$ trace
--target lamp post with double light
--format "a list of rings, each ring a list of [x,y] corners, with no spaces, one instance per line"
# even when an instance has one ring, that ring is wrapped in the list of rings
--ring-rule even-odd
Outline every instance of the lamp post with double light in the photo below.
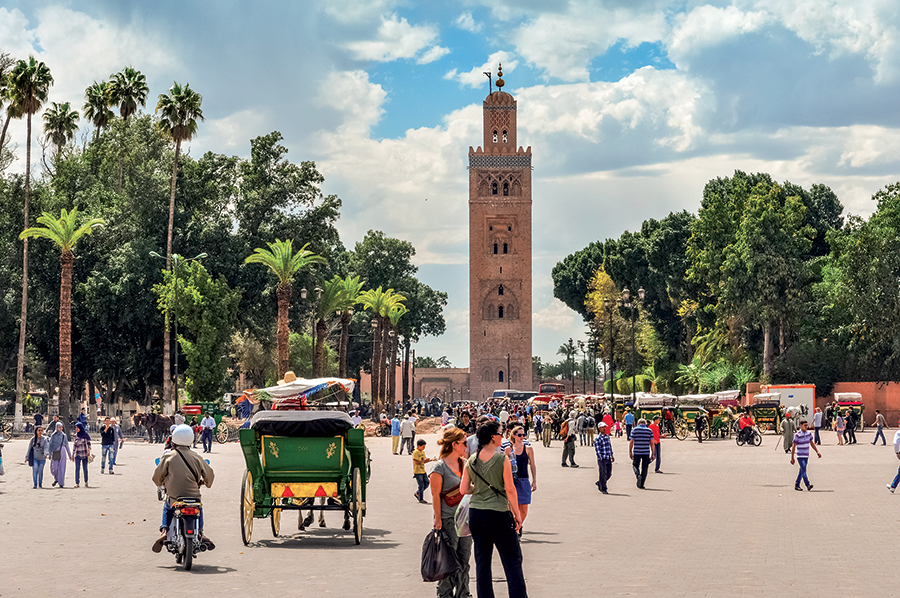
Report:
[[[585,343],[580,339],[577,343],[579,349],[582,353],[583,357],[582,370],[582,379],[583,385],[582,394],[586,394],[586,367],[587,363],[586,358],[586,352]]]
[[[178,379],[179,358],[178,360],[178,349],[179,345],[178,340],[178,306],[180,297],[179,278],[179,272],[178,268],[180,263],[200,260],[208,256],[205,252],[197,255],[192,258],[185,259],[178,254],[172,254],[172,269],[174,280],[174,316],[173,314],[175,339],[174,350],[174,409],[177,413],[179,406]],[[166,260],[166,258],[157,252],[152,251],[148,254],[154,258]],[[167,298],[166,312],[170,311]],[[168,330],[168,321],[166,325]]]
[[[633,402],[636,402],[636,390],[635,386],[636,380],[636,354],[635,331],[635,303],[644,301],[646,291],[642,288],[638,289],[638,298],[633,298],[627,286],[622,292],[622,297],[620,300],[620,306],[630,310],[632,350],[632,361],[631,365],[632,373],[632,388]]]

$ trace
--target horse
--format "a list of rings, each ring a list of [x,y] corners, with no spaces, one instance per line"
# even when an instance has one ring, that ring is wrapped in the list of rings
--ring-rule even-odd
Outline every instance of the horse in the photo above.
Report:
[[[160,414],[152,413],[137,413],[132,416],[132,420],[135,426],[148,430],[148,441],[152,443],[156,442],[160,443],[164,442],[174,421],[171,417]]]

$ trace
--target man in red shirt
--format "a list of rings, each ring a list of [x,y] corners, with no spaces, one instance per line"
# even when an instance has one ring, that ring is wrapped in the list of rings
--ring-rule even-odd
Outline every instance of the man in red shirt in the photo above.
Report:
[[[652,418],[652,423],[648,426],[653,433],[655,456],[655,467],[654,471],[657,473],[661,473],[660,466],[660,428],[659,430],[660,417],[657,415]]]
[[[749,436],[750,431],[755,424],[751,414],[748,412],[744,412],[739,420],[739,436],[743,436],[746,441]]]

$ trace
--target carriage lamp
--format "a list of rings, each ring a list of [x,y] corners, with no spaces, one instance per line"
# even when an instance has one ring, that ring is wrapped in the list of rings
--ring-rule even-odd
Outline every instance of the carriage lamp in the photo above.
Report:
[[[645,297],[645,291],[641,286],[638,291],[638,296],[640,301],[644,301]]]
[[[623,289],[622,293],[622,297],[624,301],[624,302],[628,303],[630,300],[630,292],[628,288],[627,287]]]
[[[373,329],[377,329],[378,327],[378,321],[376,320],[372,320],[371,325]]]
[[[308,292],[306,288],[301,288],[300,291],[300,298],[304,301],[307,297]]]
[[[322,288],[317,286],[314,290],[315,290],[317,296],[317,300],[321,300],[321,297],[323,290]]]

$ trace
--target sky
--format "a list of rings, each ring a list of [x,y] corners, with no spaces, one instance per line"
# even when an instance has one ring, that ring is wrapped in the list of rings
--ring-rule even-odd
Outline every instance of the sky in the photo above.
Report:
[[[705,182],[740,170],[771,173],[778,181],[831,186],[849,213],[867,216],[875,209],[870,197],[882,186],[900,180],[900,0],[748,0],[729,2],[642,0],[515,0],[438,2],[387,0],[327,0],[234,2],[87,0],[64,2],[0,0],[0,50],[22,59],[31,53],[47,63],[55,79],[49,100],[82,105],[85,87],[129,65],[144,72],[151,87],[147,110],[177,80],[202,93],[205,119],[188,149],[196,157],[207,151],[249,157],[249,139],[278,129],[293,161],[314,160],[325,177],[322,192],[341,196],[344,208],[338,226],[343,242],[350,248],[372,228],[414,243],[420,280],[449,294],[446,335],[420,341],[416,354],[448,357],[455,367],[468,366],[467,151],[481,141],[481,103],[489,90],[483,72],[502,62],[506,89],[518,99],[518,143],[533,147],[534,355],[557,362],[556,349],[569,338],[584,338],[586,328],[578,316],[553,297],[551,270],[556,263],[594,240],[612,238],[679,209],[697,212]],[[14,141],[23,149],[24,123],[10,125]],[[24,156],[10,168],[24,171]]]

